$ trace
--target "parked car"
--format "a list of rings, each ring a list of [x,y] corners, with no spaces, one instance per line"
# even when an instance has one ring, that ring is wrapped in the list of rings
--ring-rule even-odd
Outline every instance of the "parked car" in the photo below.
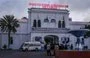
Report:
[[[22,46],[22,50],[24,51],[33,50],[41,50],[41,43],[39,42],[24,42]]]

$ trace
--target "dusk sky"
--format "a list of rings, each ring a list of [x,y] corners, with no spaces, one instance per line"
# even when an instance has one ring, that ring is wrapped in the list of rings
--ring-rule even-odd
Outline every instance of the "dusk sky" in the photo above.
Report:
[[[90,21],[90,0],[0,0],[0,17],[2,17],[4,15],[9,14],[13,14],[19,19],[25,16],[28,17],[28,11],[27,13],[29,6],[29,2],[45,3],[50,3],[63,4],[68,4],[69,6],[70,16],[73,20],[74,21]]]

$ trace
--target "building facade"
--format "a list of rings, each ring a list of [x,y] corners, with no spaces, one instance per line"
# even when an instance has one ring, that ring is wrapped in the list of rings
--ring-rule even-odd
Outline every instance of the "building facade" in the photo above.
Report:
[[[47,39],[51,39],[53,40],[55,44],[65,44],[62,42],[67,42],[68,46],[69,45],[73,44],[74,48],[76,47],[77,38],[71,34],[67,32],[69,32],[71,30],[78,30],[83,29],[86,27],[84,26],[88,24],[88,22],[73,22],[71,18],[69,18],[69,11],[66,9],[52,9],[36,8],[29,8],[28,11],[28,19],[24,17],[24,18],[21,19],[19,23],[20,23],[20,27],[18,28],[16,33],[14,35],[12,32],[11,36],[13,37],[13,42],[10,46],[10,48],[15,49],[19,49],[22,44],[27,41],[40,41],[40,42],[45,44],[45,40]],[[1,31],[0,35],[0,39],[1,37],[0,42],[0,48],[2,48],[4,47],[2,46],[6,44],[7,46],[8,40],[7,33],[2,33]],[[82,45],[87,45],[88,47],[89,48],[90,48],[90,44],[89,46],[90,42],[89,44],[90,39],[84,39],[84,42],[86,42]],[[80,40],[82,41],[83,36],[82,38],[81,36]]]

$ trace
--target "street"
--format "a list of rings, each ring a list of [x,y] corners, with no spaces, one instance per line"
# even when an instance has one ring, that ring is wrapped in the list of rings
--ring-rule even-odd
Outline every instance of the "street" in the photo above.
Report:
[[[39,52],[32,51],[34,52],[29,51],[25,52],[19,51],[0,51],[0,58],[54,58],[54,56],[48,56],[47,57],[46,52],[44,52],[38,51]]]

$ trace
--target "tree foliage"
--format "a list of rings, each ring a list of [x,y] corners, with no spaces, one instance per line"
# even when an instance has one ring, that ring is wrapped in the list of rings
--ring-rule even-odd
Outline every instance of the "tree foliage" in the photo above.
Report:
[[[84,36],[85,38],[90,37],[90,31],[87,32],[86,33]],[[90,25],[85,25],[85,29],[89,29],[90,30]]]
[[[14,33],[18,31],[15,29],[19,27],[19,21],[12,15],[6,15],[4,16],[2,17],[4,18],[0,18],[0,27],[2,32],[7,32],[8,34],[8,47],[9,49],[9,44],[11,36],[10,35],[12,31]]]

